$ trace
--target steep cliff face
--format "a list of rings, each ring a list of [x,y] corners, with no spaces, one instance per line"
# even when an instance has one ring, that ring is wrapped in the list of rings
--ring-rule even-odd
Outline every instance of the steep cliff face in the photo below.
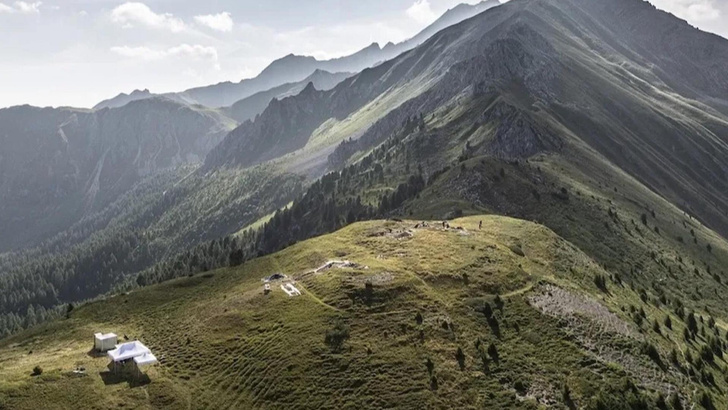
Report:
[[[279,100],[273,99],[267,109],[254,121],[248,121],[243,124],[228,134],[223,142],[211,151],[206,161],[207,167],[216,167],[234,165],[248,166],[263,162],[293,151],[304,146],[313,130],[331,115],[323,101],[324,92],[316,90],[311,82],[297,95]]]
[[[0,110],[0,143],[4,147],[0,156],[0,190],[2,197],[0,208],[0,229],[6,233],[0,241],[0,250],[42,238],[66,226],[90,211],[101,208],[127,190],[141,178],[161,170],[185,164],[199,163],[229,130],[234,122],[213,111],[197,110],[165,99],[155,98],[131,102],[120,108],[91,111],[67,109],[42,109],[26,106]]]

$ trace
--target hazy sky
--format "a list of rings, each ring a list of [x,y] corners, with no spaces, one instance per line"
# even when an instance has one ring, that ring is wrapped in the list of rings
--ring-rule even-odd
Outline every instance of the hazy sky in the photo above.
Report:
[[[259,0],[143,0],[135,3],[113,0],[0,0],[0,107],[22,104],[89,107],[103,99],[138,88],[148,88],[154,92],[180,91],[187,88],[229,80],[235,81],[255,75],[274,59],[292,52],[323,58],[345,55],[375,42],[401,41],[415,34],[449,8],[463,2],[474,3],[478,0]],[[656,6],[670,11],[703,29],[728,37],[728,0],[652,0]]]

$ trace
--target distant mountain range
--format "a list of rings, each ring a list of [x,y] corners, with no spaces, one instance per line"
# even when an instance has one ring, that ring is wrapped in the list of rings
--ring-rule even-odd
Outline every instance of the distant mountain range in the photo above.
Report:
[[[287,84],[300,82],[317,70],[327,71],[331,73],[355,73],[390,59],[401,53],[417,46],[442,29],[459,22],[500,4],[499,0],[485,0],[475,5],[461,4],[447,11],[437,20],[410,39],[397,44],[389,43],[381,48],[376,42],[352,55],[326,60],[318,60],[313,57],[290,54],[272,62],[258,76],[235,83],[225,82],[208,86],[192,88],[179,93],[168,93],[163,95],[169,98],[190,104],[199,104],[211,107],[226,107],[254,94]],[[153,96],[148,90],[136,90],[129,94],[121,94],[111,99],[100,102],[93,108],[117,107],[130,101]]]

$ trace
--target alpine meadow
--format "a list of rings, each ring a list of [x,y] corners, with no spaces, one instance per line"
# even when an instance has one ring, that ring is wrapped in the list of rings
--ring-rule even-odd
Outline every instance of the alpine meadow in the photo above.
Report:
[[[50,48],[70,35],[81,40],[71,51],[31,57],[32,64],[100,68],[114,52],[128,59],[100,77],[101,82],[138,75],[139,89],[89,104],[89,108],[16,105],[0,109],[0,409],[445,409],[728,410],[728,39],[693,26],[722,19],[728,28],[728,10],[718,0],[486,0],[476,4],[439,0],[352,2],[163,2],[49,2],[0,2],[0,35],[10,38],[15,23],[39,31],[44,17],[56,21],[46,30],[71,30],[41,43]],[[254,64],[283,45],[300,45],[246,78],[170,91],[163,79],[208,78],[183,64],[213,63],[219,75],[231,64]],[[416,27],[382,46],[377,43],[343,54],[361,29],[380,37]],[[144,46],[104,47],[86,26],[122,34]],[[26,53],[8,41],[0,72],[24,72]],[[153,49],[174,36],[192,39],[184,46]],[[75,58],[86,49],[99,61]],[[37,95],[60,97],[53,87]],[[64,15],[83,4],[85,14]],[[28,90],[36,84],[28,68]]]

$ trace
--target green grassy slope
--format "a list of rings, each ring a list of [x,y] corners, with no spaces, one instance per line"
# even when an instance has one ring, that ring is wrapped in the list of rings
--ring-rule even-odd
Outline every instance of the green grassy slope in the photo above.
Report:
[[[609,275],[584,253],[543,226],[506,217],[477,216],[451,221],[451,230],[436,222],[415,230],[416,221],[377,221],[355,224],[333,234],[315,238],[241,266],[179,279],[83,306],[66,319],[50,323],[4,340],[0,345],[0,407],[13,408],[217,408],[523,408],[564,407],[564,386],[568,386],[569,406],[596,408],[643,399],[648,409],[655,406],[658,392],[678,391],[685,405],[701,399],[704,387],[692,382],[671,362],[666,352],[673,348],[681,352],[677,360],[684,366],[688,345],[681,339],[683,323],[674,317],[672,331],[663,327],[659,336],[647,325],[637,326],[622,306],[632,305],[645,311],[646,321],[664,316],[663,308],[641,302],[638,292],[608,281],[606,293],[595,286],[594,277]],[[94,331],[113,331],[144,341],[161,360],[142,383],[110,377],[106,370],[107,359],[88,356]],[[277,272],[290,274],[304,295],[289,299],[275,283],[271,295],[263,295],[261,277]],[[717,357],[702,369],[715,375],[712,398],[718,409],[725,405],[717,392],[728,388],[719,371],[726,363]],[[355,268],[334,268],[315,274],[310,271],[330,259],[346,259],[360,264]],[[659,351],[662,369],[646,354],[645,341]],[[324,342],[327,335],[349,334],[341,344]],[[83,377],[68,373],[79,365],[88,369]],[[41,376],[29,375],[35,365],[45,369]],[[725,334],[725,321],[716,325]]]
[[[236,232],[286,204],[302,190],[301,177],[279,171],[273,166],[264,165],[244,170],[222,170],[210,175],[199,175],[192,166],[145,179],[103,211],[95,213],[38,247],[0,255],[0,337],[46,319],[50,315],[54,315],[61,305],[91,299],[115,289],[126,289],[134,285],[137,273],[192,247]],[[229,252],[219,251],[215,263],[209,258],[196,258],[197,266],[226,266]]]

